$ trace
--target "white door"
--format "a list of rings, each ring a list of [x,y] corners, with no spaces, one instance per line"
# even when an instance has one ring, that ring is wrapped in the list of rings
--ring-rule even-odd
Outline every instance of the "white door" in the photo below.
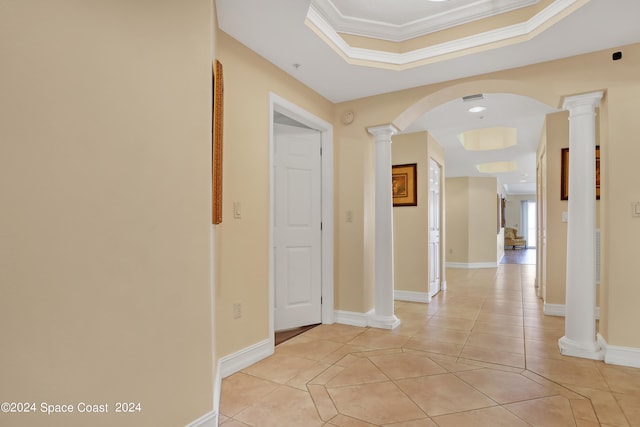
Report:
[[[321,322],[321,133],[312,129],[275,124],[274,164],[275,188],[274,248],[275,258],[275,300],[274,315],[276,331],[284,330]]]
[[[429,296],[432,297],[440,291],[441,270],[440,235],[440,226],[441,222],[440,213],[440,196],[441,174],[441,166],[431,158],[430,162],[429,185],[429,217],[428,221],[429,225]]]

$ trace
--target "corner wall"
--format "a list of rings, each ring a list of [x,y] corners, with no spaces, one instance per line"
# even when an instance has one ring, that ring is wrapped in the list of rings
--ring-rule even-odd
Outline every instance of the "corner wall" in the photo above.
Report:
[[[4,54],[0,73],[0,269],[0,324],[5,325],[0,356],[0,382],[3,392],[2,401],[37,402],[36,414],[0,414],[0,424],[7,426],[182,426],[213,410],[213,371],[210,276],[211,99],[211,0],[149,2],[61,1],[2,2],[0,17],[0,51]],[[74,413],[46,415],[40,412],[42,403],[74,405]],[[109,413],[94,414],[80,413],[79,402],[109,405]],[[140,413],[115,414],[115,402],[140,402]]]

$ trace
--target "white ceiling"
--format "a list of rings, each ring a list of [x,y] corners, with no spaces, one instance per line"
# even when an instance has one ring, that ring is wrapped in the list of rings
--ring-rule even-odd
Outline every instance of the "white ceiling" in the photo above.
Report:
[[[640,42],[640,0],[592,0],[554,25],[527,41],[452,59],[438,61],[400,71],[350,64],[304,23],[312,0],[216,0],[219,28],[300,81],[333,102],[339,102],[551,60]],[[506,94],[486,94],[487,111],[479,115],[470,114],[461,100],[448,103],[426,114],[404,131],[429,130],[446,150],[446,176],[479,176],[475,164],[487,161],[516,161],[520,168],[514,173],[496,175],[510,194],[524,194],[535,189],[535,153],[544,117],[551,109],[533,100]],[[448,19],[454,24],[483,17],[481,6],[493,5],[495,13],[510,5],[532,3],[526,0],[453,0],[437,3],[421,0],[314,0],[314,7],[333,7],[344,19],[340,22],[366,22],[365,28],[383,32],[379,37],[390,38],[392,33],[410,27],[414,32],[416,23],[423,25],[422,32],[445,27]],[[461,131],[492,126],[518,127],[518,146],[491,152],[465,152],[455,136]],[[556,0],[556,4],[571,3],[577,0]],[[353,33],[364,34],[364,30],[353,27]],[[612,60],[608,52],[602,61]],[[529,180],[528,185],[521,183],[523,179]]]

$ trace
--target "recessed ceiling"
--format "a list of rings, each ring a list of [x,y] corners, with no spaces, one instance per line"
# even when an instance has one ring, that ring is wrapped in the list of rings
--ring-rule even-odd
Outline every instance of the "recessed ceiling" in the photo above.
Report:
[[[390,0],[311,0],[305,22],[313,32],[348,63],[366,66],[400,70],[414,67],[460,55],[467,55],[470,50],[481,51],[526,41],[579,8],[590,0],[456,0],[445,3],[437,3],[421,0],[405,0],[401,2]]]
[[[215,0],[219,28],[321,95],[335,103],[513,68],[622,46],[640,42],[637,19],[640,14],[640,0],[591,0],[574,3],[569,14],[560,13],[557,19],[549,21],[514,45],[508,43],[489,49],[471,49],[447,55],[437,55],[429,60],[404,68],[396,65],[385,68],[366,66],[331,47],[324,38],[305,24],[312,0]],[[488,94],[488,111],[473,114],[468,112],[469,105],[453,101],[427,113],[404,132],[429,130],[444,147],[446,159],[446,176],[479,176],[476,164],[494,161],[515,161],[518,165],[518,170],[501,176],[500,180],[512,195],[532,192],[535,187],[535,153],[545,115],[554,109],[525,98],[508,98],[506,94]],[[455,10],[477,4],[519,4],[522,8],[500,13],[504,15],[520,14],[530,8],[545,7],[552,3],[565,8],[568,3],[542,0],[528,7],[518,1],[453,0],[437,3],[424,0],[333,0],[334,7],[353,22],[361,20],[370,28],[372,22],[391,21],[413,37],[403,42],[378,40],[380,44],[395,46],[399,55],[418,49],[410,43],[429,41],[429,50],[438,45],[434,40],[441,36],[440,44],[452,40],[450,36],[455,33],[478,36],[478,23],[493,19],[467,16],[472,22],[447,28],[446,16],[453,18]],[[456,138],[460,132],[492,126],[505,126],[518,128],[518,144],[500,151],[503,158],[497,158],[494,152],[467,152]],[[366,50],[367,42],[373,35],[363,37],[362,31],[351,31],[361,35],[347,34],[348,29],[340,27],[339,36],[344,43],[354,43],[354,51]],[[417,31],[435,31],[417,38],[407,29],[430,23]],[[601,60],[610,62],[611,56],[607,52]],[[430,12],[409,7],[429,7]],[[399,10],[406,5],[409,12]],[[393,15],[388,15],[391,4]]]

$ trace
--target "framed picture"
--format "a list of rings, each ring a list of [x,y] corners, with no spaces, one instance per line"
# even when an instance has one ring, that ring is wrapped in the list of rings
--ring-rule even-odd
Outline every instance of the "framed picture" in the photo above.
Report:
[[[561,152],[561,200],[568,200],[568,196],[569,184],[568,180],[569,178],[569,148],[563,148]],[[595,151],[595,155],[596,181],[595,185],[596,199],[599,200],[600,198],[600,147],[596,145]]]
[[[212,100],[212,184],[212,224],[220,224],[222,221],[222,160],[223,112],[224,90],[222,65],[217,59],[213,65]]]
[[[417,206],[417,164],[409,164],[392,166],[392,188],[393,206]]]

